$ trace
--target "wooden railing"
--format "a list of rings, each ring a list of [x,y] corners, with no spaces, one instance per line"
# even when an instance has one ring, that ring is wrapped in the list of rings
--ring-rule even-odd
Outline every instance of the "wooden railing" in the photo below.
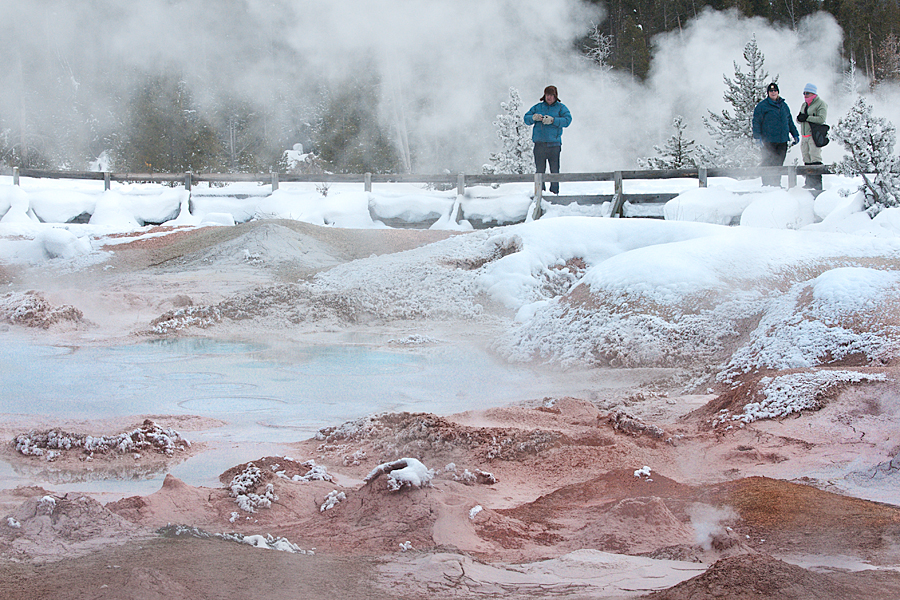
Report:
[[[721,168],[701,168],[658,170],[622,170],[613,172],[509,174],[338,174],[331,173],[303,174],[186,173],[182,174],[160,173],[121,173],[77,171],[58,171],[13,168],[13,184],[20,185],[20,177],[62,179],[103,180],[105,190],[109,190],[111,182],[134,183],[169,183],[182,184],[189,192],[195,183],[223,183],[254,182],[271,185],[271,191],[277,190],[282,182],[343,183],[362,183],[366,192],[371,192],[373,183],[417,183],[456,186],[458,195],[464,195],[467,187],[507,183],[534,183],[533,217],[538,219],[542,215],[541,200],[553,204],[598,204],[612,201],[610,216],[623,217],[625,202],[633,204],[664,203],[678,195],[673,193],[625,194],[624,180],[697,179],[700,187],[706,187],[709,177],[726,177],[746,179],[769,175],[788,175],[788,188],[797,187],[797,175],[825,174],[833,172],[828,165],[807,166],[791,165],[780,167],[762,167],[747,169]],[[613,195],[544,195],[543,188],[545,184],[555,182],[591,182],[613,181]]]

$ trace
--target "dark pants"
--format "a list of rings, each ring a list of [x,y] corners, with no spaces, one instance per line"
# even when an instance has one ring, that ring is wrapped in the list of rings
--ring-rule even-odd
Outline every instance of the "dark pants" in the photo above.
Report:
[[[535,142],[534,147],[534,153],[536,172],[545,173],[548,162],[549,168],[550,173],[559,173],[561,146],[557,145],[552,146],[544,142]],[[559,194],[559,182],[550,182],[550,193]]]
[[[788,143],[772,143],[764,141],[762,147],[762,157],[760,167],[775,166],[783,166],[788,147]],[[762,175],[762,185],[773,186],[780,186],[781,182],[781,175]]]
[[[819,190],[823,190],[822,173],[816,174],[810,174],[805,177],[805,183],[804,187],[810,189]],[[822,165],[822,162],[812,162],[810,163],[805,163],[808,165]]]

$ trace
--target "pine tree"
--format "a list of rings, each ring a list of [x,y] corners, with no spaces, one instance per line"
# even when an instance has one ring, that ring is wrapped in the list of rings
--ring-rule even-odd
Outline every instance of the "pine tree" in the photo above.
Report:
[[[703,118],[704,124],[715,142],[715,149],[704,148],[705,160],[717,166],[744,168],[755,166],[759,163],[758,150],[752,140],[752,117],[754,109],[758,102],[765,97],[769,74],[763,68],[765,58],[759,50],[754,36],[744,49],[743,55],[748,68],[745,74],[734,61],[735,74],[734,79],[723,76],[727,88],[723,97],[733,108],[733,113],[726,108],[718,115],[709,110],[709,118]]]
[[[164,172],[173,173],[189,171],[222,171],[222,146],[209,122],[200,115],[186,82],[178,78],[164,75],[150,76],[135,93],[128,105],[128,121],[127,128],[116,151],[116,163],[133,172]]]
[[[876,64],[876,81],[880,83],[895,81],[900,78],[900,39],[894,33],[890,33],[880,44],[877,53],[878,62]]]
[[[696,155],[695,140],[685,140],[684,133],[686,126],[681,115],[674,117],[673,124],[675,131],[663,148],[655,144],[654,149],[659,156],[638,159],[638,165],[645,169],[684,169],[698,166],[699,159]]]
[[[885,208],[900,206],[900,158],[894,152],[896,137],[895,127],[888,120],[872,115],[872,107],[860,96],[847,115],[841,118],[833,129],[832,134],[846,149],[850,154],[836,165],[838,172],[848,176],[861,176],[865,182],[861,189],[865,195],[865,210],[872,218]],[[869,174],[875,174],[870,180]]]
[[[397,173],[400,168],[400,159],[390,134],[378,117],[378,99],[379,81],[374,75],[367,78],[349,80],[335,89],[327,91],[312,125],[313,143],[319,157],[328,164],[338,173]]]
[[[521,111],[521,100],[518,90],[513,87],[509,87],[509,100],[500,104],[503,113],[497,116],[497,120],[493,123],[497,129],[497,134],[501,142],[501,150],[490,154],[489,162],[483,166],[483,172],[487,174],[505,173],[516,174],[524,174],[533,172],[534,164],[532,155],[533,145],[530,134],[530,128],[524,121]]]
[[[609,72],[613,68],[610,59],[612,54],[613,36],[603,33],[599,25],[594,24],[588,35],[589,43],[584,45],[583,49],[587,58],[597,65],[603,73]]]
[[[856,73],[856,60],[851,56],[848,68],[843,74],[843,90],[845,94],[854,99],[859,96],[859,84]]]

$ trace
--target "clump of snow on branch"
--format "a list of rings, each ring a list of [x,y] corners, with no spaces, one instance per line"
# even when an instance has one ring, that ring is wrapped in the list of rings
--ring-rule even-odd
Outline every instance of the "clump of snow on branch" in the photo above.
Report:
[[[861,189],[865,195],[865,207],[868,214],[873,217],[886,208],[900,206],[900,158],[895,153],[896,131],[894,125],[885,119],[874,115],[872,108],[861,95],[845,116],[840,119],[832,131],[833,136],[845,147],[849,154],[840,162],[836,164],[839,173],[849,176],[861,176],[865,182]]]
[[[320,512],[323,512],[332,508],[342,501],[346,500],[346,496],[345,492],[340,492],[337,490],[333,490],[325,497],[324,501],[320,507]]]
[[[16,451],[26,456],[42,456],[50,460],[57,458],[61,452],[79,449],[89,455],[115,453],[121,454],[151,450],[171,456],[178,450],[185,450],[190,447],[190,442],[174,429],[162,427],[148,419],[139,428],[113,436],[93,436],[85,434],[67,432],[57,429],[40,432],[33,432],[18,435],[14,440]]]
[[[242,472],[234,476],[229,485],[229,495],[234,498],[240,509],[246,512],[254,513],[261,508],[270,508],[273,501],[277,501],[278,497],[274,492],[273,484],[267,483],[262,494],[256,493],[263,479],[263,471],[252,463],[248,463]]]
[[[395,461],[378,465],[364,478],[364,483],[370,483],[382,475],[387,475],[387,486],[390,491],[398,491],[404,488],[418,488],[429,485],[434,476],[434,471],[428,468],[418,460],[413,458],[403,458]]]
[[[745,404],[742,414],[732,416],[732,420],[737,420],[748,423],[762,419],[782,417],[805,410],[818,410],[824,407],[827,397],[835,388],[850,383],[885,381],[886,377],[882,374],[868,374],[852,371],[841,370],[835,371],[822,370],[809,373],[794,373],[773,378],[767,377],[760,380],[761,391],[764,397],[762,401]]]

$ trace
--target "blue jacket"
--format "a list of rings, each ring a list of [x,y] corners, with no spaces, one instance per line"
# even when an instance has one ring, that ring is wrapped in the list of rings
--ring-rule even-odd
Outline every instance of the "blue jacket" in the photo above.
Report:
[[[572,118],[570,111],[566,106],[557,100],[552,106],[543,101],[536,104],[525,114],[524,120],[527,125],[533,125],[532,138],[533,142],[543,142],[553,145],[561,145],[562,129],[570,125]],[[554,118],[554,122],[550,125],[546,125],[541,122],[535,122],[532,118],[534,114],[549,115]]]
[[[758,103],[754,110],[752,121],[752,137],[774,144],[779,143],[788,143],[790,134],[795,140],[799,140],[799,134],[794,124],[790,109],[782,97],[774,101],[769,96]]]

